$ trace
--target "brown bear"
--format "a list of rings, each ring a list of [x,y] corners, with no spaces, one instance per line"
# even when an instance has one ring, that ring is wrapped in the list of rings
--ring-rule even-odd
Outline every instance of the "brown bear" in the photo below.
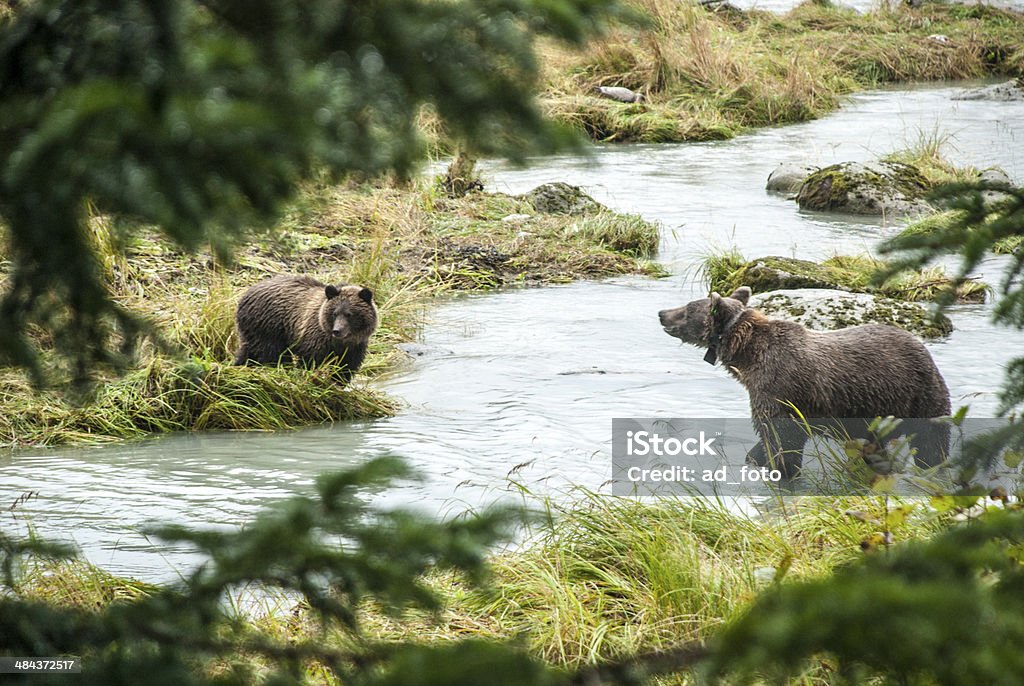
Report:
[[[682,341],[708,350],[704,359],[712,365],[719,359],[749,393],[752,417],[762,441],[747,457],[758,466],[772,464],[789,477],[799,473],[806,434],[802,426],[788,420],[794,406],[807,418],[872,418],[891,416],[905,420],[900,433],[915,434],[916,461],[923,467],[941,463],[948,452],[949,425],[921,420],[949,415],[951,406],[948,388],[926,347],[910,333],[892,326],[873,324],[826,332],[810,331],[801,324],[769,318],[747,304],[752,291],[744,285],[725,298],[717,293],[675,309],[658,312],[664,331]],[[843,429],[850,433],[850,422],[843,422]]]
[[[361,365],[365,357],[369,338],[377,328],[378,318],[371,291],[359,285],[328,285],[310,277],[279,275],[251,286],[240,299],[236,315],[236,324],[241,344],[235,359],[236,366],[249,363],[274,364],[281,362],[296,362],[307,365],[317,365],[335,355],[344,365],[343,380],[347,381]]]

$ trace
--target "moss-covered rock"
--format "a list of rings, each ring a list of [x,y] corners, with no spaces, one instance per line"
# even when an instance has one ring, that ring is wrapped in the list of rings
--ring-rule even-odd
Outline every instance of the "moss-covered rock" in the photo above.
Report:
[[[933,210],[923,197],[931,187],[924,176],[913,166],[895,161],[881,161],[866,164],[856,163],[843,163],[827,167],[809,175],[801,186],[797,194],[797,201],[802,210],[827,211],[862,215],[905,216],[929,212]]]
[[[856,293],[827,289],[776,290],[756,295],[749,303],[770,317],[798,322],[811,329],[825,331],[872,323],[887,324],[904,329],[922,338],[933,339],[948,335],[954,329],[949,318],[941,314],[935,319],[924,305],[865,293]]]
[[[598,212],[606,208],[588,195],[580,187],[561,182],[543,184],[518,197],[530,203],[537,212],[549,214],[574,215],[580,215]]]
[[[755,293],[787,289],[822,289],[875,294],[906,301],[927,302],[934,301],[940,292],[951,287],[953,282],[946,276],[941,266],[919,271],[906,271],[894,276],[880,286],[873,284],[874,274],[886,267],[884,262],[868,255],[851,256],[837,255],[818,263],[806,260],[777,256],[762,257],[747,261],[736,253],[708,257],[705,267],[710,290],[727,293],[746,285]],[[955,300],[964,303],[979,303],[985,301],[989,287],[981,282],[972,281],[959,286]]]
[[[723,293],[730,292],[741,286],[749,286],[754,293],[758,293],[783,289],[823,289],[856,290],[855,285],[864,286],[854,275],[846,270],[838,269],[826,263],[820,264],[807,260],[777,256],[765,256],[738,265],[729,273],[720,270],[717,277],[713,276],[710,285],[711,289]]]

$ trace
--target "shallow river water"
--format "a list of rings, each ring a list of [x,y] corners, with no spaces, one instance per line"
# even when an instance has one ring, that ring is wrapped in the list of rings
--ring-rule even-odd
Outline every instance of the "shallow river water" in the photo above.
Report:
[[[139,533],[152,520],[190,524],[239,525],[266,503],[296,493],[309,493],[316,474],[386,453],[404,455],[423,473],[423,482],[402,485],[379,496],[381,502],[451,514],[508,496],[510,478],[534,492],[569,498],[574,485],[602,491],[611,472],[609,450],[612,417],[747,417],[746,392],[721,369],[704,364],[701,353],[666,336],[657,322],[656,311],[705,295],[695,267],[702,252],[736,244],[749,257],[778,254],[809,258],[864,251],[900,228],[871,221],[800,212],[792,201],[763,192],[766,176],[780,161],[827,163],[872,159],[936,131],[951,136],[953,159],[979,166],[1001,165],[1017,183],[1024,182],[1024,104],[950,101],[956,86],[858,94],[839,112],[816,122],[761,131],[729,141],[702,144],[601,146],[589,157],[564,156],[538,160],[525,170],[493,164],[486,168],[490,189],[519,192],[550,180],[578,184],[612,208],[641,214],[664,225],[661,259],[673,274],[665,279],[626,278],[454,298],[433,309],[411,362],[380,384],[407,404],[397,417],[371,422],[348,423],[283,434],[215,434],[175,436],[101,448],[22,451],[0,456],[0,512],[27,490],[39,493],[0,523],[6,531],[30,525],[41,535],[77,542],[88,559],[114,573],[155,580],[171,578],[195,561],[187,551],[158,544]],[[951,312],[956,330],[947,340],[928,344],[958,403],[969,402],[974,416],[992,416],[1006,361],[1024,350],[1024,334],[992,327],[989,305],[961,306]],[[982,276],[995,281],[1001,272],[997,259],[984,266]]]

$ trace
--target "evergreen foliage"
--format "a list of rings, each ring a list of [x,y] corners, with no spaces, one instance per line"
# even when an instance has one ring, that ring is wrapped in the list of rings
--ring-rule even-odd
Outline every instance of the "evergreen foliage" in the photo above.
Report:
[[[744,616],[717,636],[711,658],[705,666],[712,681],[731,683],[785,682],[815,665],[835,683],[928,684],[1019,684],[1024,655],[1018,648],[1024,637],[1024,569],[1021,565],[1024,519],[1020,512],[990,511],[980,521],[951,530],[933,540],[901,546],[844,569],[821,581],[784,585],[762,596]]]

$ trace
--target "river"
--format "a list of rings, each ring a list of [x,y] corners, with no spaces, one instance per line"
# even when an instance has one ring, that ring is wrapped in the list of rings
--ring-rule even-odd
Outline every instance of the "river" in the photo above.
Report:
[[[489,190],[520,192],[543,182],[562,181],[580,185],[606,205],[659,221],[664,228],[660,257],[672,275],[659,280],[633,277],[450,298],[432,309],[411,362],[379,382],[383,389],[407,404],[394,418],[313,428],[291,433],[228,433],[173,436],[96,448],[24,450],[0,456],[0,512],[25,491],[38,494],[1,519],[6,532],[31,526],[39,535],[75,541],[88,559],[115,574],[163,581],[187,570],[195,561],[190,551],[150,540],[140,532],[148,521],[236,526],[269,502],[297,493],[308,493],[317,474],[387,453],[406,456],[424,477],[377,496],[387,506],[408,505],[448,515],[500,499],[521,486],[535,493],[570,499],[575,487],[606,491],[612,417],[749,417],[745,391],[721,369],[704,364],[700,351],[680,345],[661,330],[655,313],[707,294],[696,270],[700,256],[712,248],[736,245],[748,257],[777,254],[817,259],[836,253],[863,252],[901,227],[870,220],[800,212],[792,201],[763,191],[767,174],[780,162],[828,163],[872,159],[936,132],[950,137],[949,156],[959,162],[1004,168],[1018,184],[1024,180],[1024,104],[950,100],[957,85],[860,93],[833,115],[805,124],[766,129],[728,141],[695,144],[594,146],[593,155],[540,158],[523,170],[492,162],[484,166]],[[1024,333],[993,327],[990,304],[955,307],[951,313],[956,330],[948,339],[928,344],[957,404],[970,403],[973,416],[992,416],[1007,360],[1024,350]],[[993,258],[981,269],[984,279],[999,280],[1001,259]]]

